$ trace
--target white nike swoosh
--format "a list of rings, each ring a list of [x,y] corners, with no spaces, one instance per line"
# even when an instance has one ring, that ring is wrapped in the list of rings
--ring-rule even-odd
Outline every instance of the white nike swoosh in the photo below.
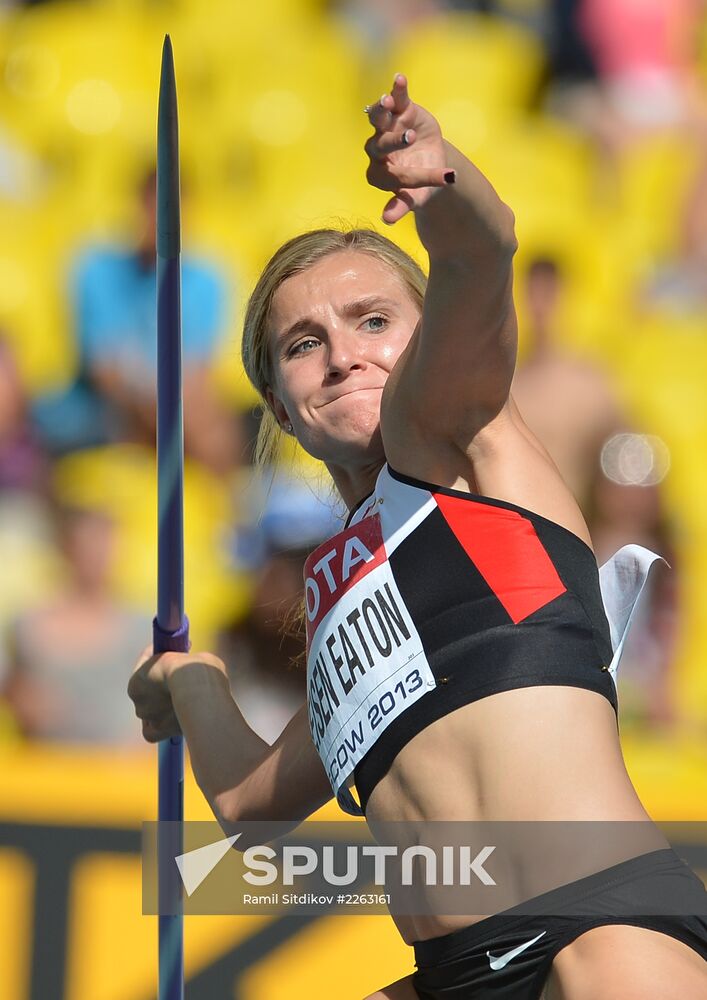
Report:
[[[491,956],[490,952],[486,952],[489,959],[491,969],[495,971],[502,969],[512,960],[540,939],[547,931],[543,931],[533,939],[522,944],[501,956],[495,958]]]

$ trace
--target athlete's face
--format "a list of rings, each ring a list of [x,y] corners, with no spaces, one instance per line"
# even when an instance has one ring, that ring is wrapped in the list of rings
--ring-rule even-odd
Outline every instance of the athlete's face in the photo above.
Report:
[[[339,463],[383,453],[379,430],[381,396],[386,380],[411,337],[420,317],[419,309],[391,267],[366,253],[346,251],[329,255],[305,271],[286,280],[274,295],[271,312],[270,353],[274,378],[267,397],[281,425],[291,421],[296,438],[310,454],[325,461]]]

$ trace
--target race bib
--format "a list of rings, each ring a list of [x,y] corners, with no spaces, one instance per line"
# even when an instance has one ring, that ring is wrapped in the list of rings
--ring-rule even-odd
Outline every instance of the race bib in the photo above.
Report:
[[[340,805],[348,812],[362,813],[346,786],[347,779],[387,726],[436,684],[417,631],[396,584],[384,546],[379,514],[368,516],[322,544],[308,558],[305,565],[305,601],[308,655],[307,660],[307,685],[309,722],[312,736]]]

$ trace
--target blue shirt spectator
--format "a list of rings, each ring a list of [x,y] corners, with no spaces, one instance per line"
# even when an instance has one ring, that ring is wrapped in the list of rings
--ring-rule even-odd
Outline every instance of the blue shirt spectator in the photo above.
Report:
[[[127,376],[144,380],[153,390],[155,385],[157,341],[156,308],[156,268],[145,264],[136,252],[107,247],[96,247],[82,253],[75,264],[71,279],[72,296],[75,306],[76,330],[81,356],[89,367],[106,363],[119,365]],[[215,268],[203,261],[186,257],[182,263],[182,323],[183,357],[185,363],[209,363],[225,321],[226,294],[223,280]]]
[[[157,348],[155,226],[156,205],[154,174],[149,174],[141,189],[142,222],[140,236],[133,246],[90,246],[80,253],[70,271],[69,288],[73,307],[79,370],[74,384],[64,391],[35,400],[32,413],[41,441],[55,456],[78,449],[127,440],[152,445],[155,439]],[[240,431],[236,418],[219,405],[210,382],[210,365],[227,319],[228,289],[220,270],[208,261],[184,256],[181,281],[185,452],[222,475],[239,459]]]

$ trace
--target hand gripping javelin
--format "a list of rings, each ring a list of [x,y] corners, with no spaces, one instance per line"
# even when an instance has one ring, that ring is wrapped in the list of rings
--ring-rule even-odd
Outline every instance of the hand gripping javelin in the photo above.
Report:
[[[153,622],[153,652],[189,652],[189,624],[184,612],[183,491],[183,423],[181,381],[180,204],[178,129],[175,75],[171,42],[167,34],[163,44],[159,98],[157,148],[157,376],[158,547],[158,591],[157,614]],[[183,1000],[183,924],[181,891],[175,857],[183,852],[182,837],[184,761],[182,736],[162,740],[158,746],[159,761],[158,818],[159,1000]]]

